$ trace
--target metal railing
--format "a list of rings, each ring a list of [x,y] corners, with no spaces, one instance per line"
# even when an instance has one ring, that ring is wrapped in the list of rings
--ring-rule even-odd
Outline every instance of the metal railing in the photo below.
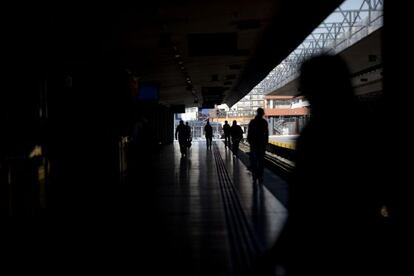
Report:
[[[383,24],[383,0],[360,0],[360,5],[359,9],[346,9],[341,6],[338,8],[307,37],[301,44],[278,65],[249,93],[261,88],[267,94],[278,89],[298,77],[298,69],[302,62],[312,55],[322,52],[330,52],[337,53],[341,51],[355,43],[381,27]]]

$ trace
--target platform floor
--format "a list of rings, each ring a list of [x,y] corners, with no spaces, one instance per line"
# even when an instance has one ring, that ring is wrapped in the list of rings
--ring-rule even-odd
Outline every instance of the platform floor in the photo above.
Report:
[[[222,141],[215,141],[211,150],[207,150],[204,141],[194,142],[186,157],[181,157],[178,142],[163,148],[152,161],[156,169],[154,178],[147,184],[152,187],[149,195],[152,199],[153,206],[146,206],[147,221],[152,221],[152,234],[156,233],[156,251],[151,253],[158,261],[158,267],[154,267],[154,275],[168,271],[176,275],[238,275],[249,269],[255,257],[273,244],[287,216],[287,210],[266,187],[272,181],[284,181],[272,175],[270,171],[265,171],[265,185],[253,183],[251,174],[247,167],[225,147]]]

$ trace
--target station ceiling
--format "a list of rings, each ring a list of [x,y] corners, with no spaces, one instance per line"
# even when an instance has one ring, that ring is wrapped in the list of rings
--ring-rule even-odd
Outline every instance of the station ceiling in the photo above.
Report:
[[[210,106],[216,104],[226,103],[231,106],[244,96],[311,33],[343,0],[213,0],[205,1],[175,0],[154,0],[123,4],[119,1],[110,3],[105,1],[90,4],[71,2],[55,4],[49,4],[43,8],[38,6],[15,8],[11,16],[6,7],[3,25],[13,27],[13,33],[10,38],[25,54],[35,56],[39,60],[63,60],[67,63],[81,62],[87,59],[93,59],[115,64],[131,72],[138,77],[139,83],[152,82],[160,85],[160,101],[167,105],[184,104],[188,107],[195,106]]]

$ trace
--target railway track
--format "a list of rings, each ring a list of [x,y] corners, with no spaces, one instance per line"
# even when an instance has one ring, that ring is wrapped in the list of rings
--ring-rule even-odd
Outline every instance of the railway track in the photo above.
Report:
[[[288,177],[292,171],[294,167],[294,163],[291,161],[287,159],[281,157],[275,154],[266,151],[265,158],[265,166],[280,176],[284,178]],[[239,149],[245,153],[248,154],[250,150],[250,148],[248,144],[243,142],[239,144]]]

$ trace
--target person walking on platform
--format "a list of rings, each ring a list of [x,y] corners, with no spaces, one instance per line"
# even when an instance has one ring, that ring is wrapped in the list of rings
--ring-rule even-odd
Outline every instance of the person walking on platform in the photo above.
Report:
[[[207,120],[207,122],[204,128],[204,130],[206,141],[207,149],[211,149],[212,142],[213,130],[209,122],[209,120]]]
[[[231,129],[230,125],[229,125],[227,120],[226,120],[224,125],[223,126],[224,135],[225,141],[225,147],[229,147],[230,145],[230,141],[231,133],[230,129]]]
[[[365,120],[366,115],[360,111],[356,97],[352,88],[351,74],[345,61],[339,55],[320,54],[307,60],[302,64],[299,82],[301,93],[310,103],[310,119],[298,137],[295,149],[295,167],[289,179],[288,202],[288,218],[275,244],[263,258],[260,270],[256,275],[269,275],[263,271],[274,271],[274,265],[283,267],[287,275],[352,275],[356,273],[363,275],[393,275],[383,271],[388,266],[393,272],[395,267],[388,264],[379,264],[376,260],[381,259],[390,243],[389,220],[381,218],[380,212],[386,193],[381,191],[380,180],[381,173],[375,165],[379,164],[373,157],[372,139],[367,132],[369,125]]]
[[[243,138],[243,131],[240,125],[237,125],[237,121],[235,119],[230,129],[232,140],[232,144],[233,156],[237,156],[238,154],[239,148],[239,144],[240,142]]]
[[[250,160],[253,177],[253,181],[259,180],[260,184],[263,182],[264,160],[265,153],[269,135],[268,129],[268,125],[267,121],[263,118],[264,114],[263,108],[258,108],[256,117],[250,121],[248,128],[248,134],[247,139],[250,145]]]
[[[182,120],[180,120],[179,124],[176,129],[175,136],[175,138],[179,141],[181,156],[186,156],[187,152],[187,145],[189,137],[189,134],[187,126],[186,126]]]

